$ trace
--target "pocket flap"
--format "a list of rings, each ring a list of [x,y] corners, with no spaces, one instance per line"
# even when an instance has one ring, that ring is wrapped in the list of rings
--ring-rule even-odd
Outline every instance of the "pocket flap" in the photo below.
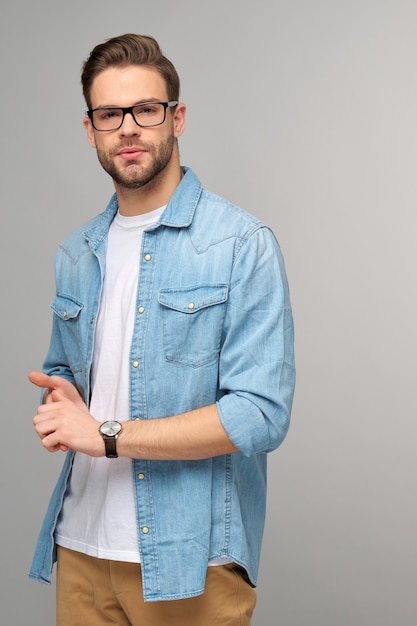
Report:
[[[58,294],[52,302],[50,307],[61,319],[66,320],[73,319],[77,317],[83,308],[82,304],[73,298],[68,296]]]
[[[180,312],[192,314],[204,308],[225,302],[228,296],[228,285],[222,285],[203,285],[196,287],[185,289],[177,289],[173,288],[160,290],[158,300],[160,304],[166,307]]]

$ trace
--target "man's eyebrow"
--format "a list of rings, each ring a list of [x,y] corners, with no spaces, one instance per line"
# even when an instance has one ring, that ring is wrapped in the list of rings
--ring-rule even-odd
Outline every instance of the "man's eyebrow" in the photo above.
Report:
[[[139,106],[143,104],[150,103],[155,103],[164,102],[164,100],[161,100],[155,97],[152,97],[148,98],[144,98],[135,102],[132,106]],[[102,108],[125,108],[127,107],[123,107],[119,104],[107,104],[103,105],[96,106],[95,109]]]

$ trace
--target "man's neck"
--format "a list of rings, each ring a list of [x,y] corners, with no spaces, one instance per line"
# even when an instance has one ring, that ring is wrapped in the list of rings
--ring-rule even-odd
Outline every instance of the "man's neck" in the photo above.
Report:
[[[147,213],[166,205],[175,191],[183,176],[183,173],[179,165],[174,168],[172,166],[159,177],[154,179],[144,186],[137,189],[127,189],[114,182],[118,201],[119,211],[120,215],[131,216],[138,215]]]

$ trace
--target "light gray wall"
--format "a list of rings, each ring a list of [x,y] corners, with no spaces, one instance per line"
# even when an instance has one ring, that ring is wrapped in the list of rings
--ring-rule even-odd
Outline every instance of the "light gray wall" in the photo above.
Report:
[[[182,162],[192,166],[208,187],[265,219],[275,229],[285,255],[295,315],[298,382],[291,431],[283,447],[270,457],[268,518],[260,577],[259,604],[253,626],[415,626],[417,614],[416,485],[416,262],[417,8],[416,0],[275,0],[247,3],[237,0],[136,2],[31,0],[0,0],[1,168],[2,409],[1,499],[1,622],[10,626],[54,624],[54,589],[26,580],[34,543],[63,456],[43,452],[30,424],[39,396],[26,380],[27,371],[41,366],[49,336],[49,302],[53,295],[53,257],[58,243],[72,228],[103,209],[112,187],[86,143],[81,123],[84,107],[79,86],[79,67],[93,45],[110,36],[129,31],[154,34],[180,71],[189,124],[181,143]]]

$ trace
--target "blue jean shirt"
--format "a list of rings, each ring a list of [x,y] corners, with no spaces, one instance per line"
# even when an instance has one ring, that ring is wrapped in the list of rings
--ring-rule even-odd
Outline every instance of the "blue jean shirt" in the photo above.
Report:
[[[184,176],[158,222],[143,234],[135,326],[131,347],[130,406],[132,419],[153,419],[177,414],[215,403],[225,431],[240,452],[196,461],[166,461],[132,460],[132,477],[136,499],[138,539],[142,570],[144,599],[150,601],[186,598],[203,593],[208,560],[227,558],[244,567],[252,583],[256,584],[265,516],[267,453],[280,446],[288,430],[295,380],[292,316],[284,264],[277,241],[269,228],[261,221],[203,188],[192,170],[184,168]],[[88,405],[90,395],[90,373],[96,324],[105,269],[106,244],[109,227],[117,211],[117,199],[114,195],[104,212],[71,234],[60,246],[56,258],[56,296],[52,302],[53,326],[50,347],[43,368],[47,374],[60,376],[74,383]],[[56,556],[54,533],[71,472],[74,453],[69,451],[45,516],[29,577],[48,583]]]

